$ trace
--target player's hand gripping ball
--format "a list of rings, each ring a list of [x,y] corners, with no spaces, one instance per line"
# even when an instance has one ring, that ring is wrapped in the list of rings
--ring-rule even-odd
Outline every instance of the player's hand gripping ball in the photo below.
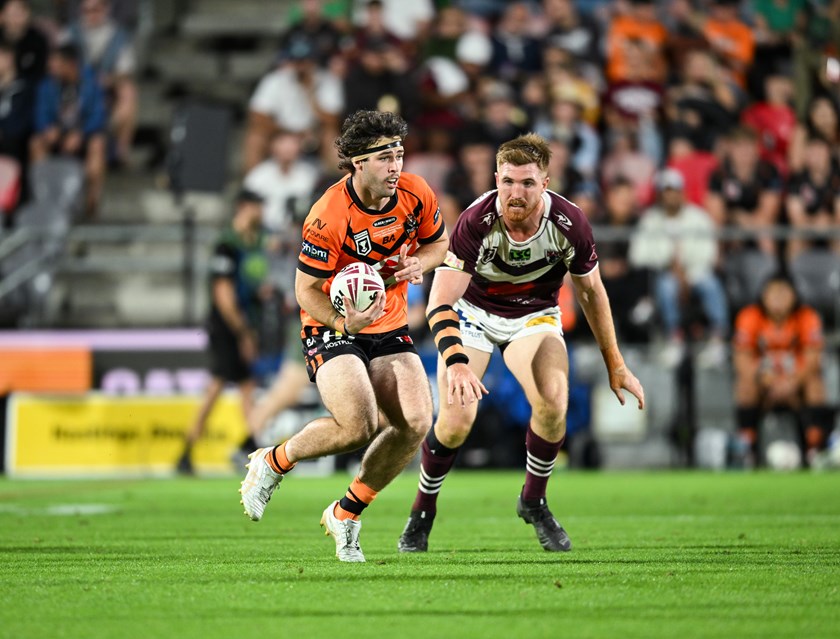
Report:
[[[357,311],[364,311],[371,306],[377,292],[384,292],[385,288],[383,280],[377,271],[368,264],[361,262],[355,262],[346,266],[337,273],[330,286],[330,298],[333,306],[342,316],[346,316],[344,297],[349,298]]]

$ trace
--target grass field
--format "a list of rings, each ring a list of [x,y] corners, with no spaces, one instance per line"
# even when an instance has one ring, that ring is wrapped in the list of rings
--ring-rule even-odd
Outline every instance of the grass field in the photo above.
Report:
[[[267,637],[422,637],[426,639],[453,637],[840,637],[840,475],[647,473],[555,474],[548,497],[576,546],[570,554],[542,552],[531,529],[513,513],[522,474],[455,472],[446,482],[429,554],[401,556],[395,549],[417,483],[413,475],[404,475],[378,498],[365,515],[361,541],[369,563],[349,565],[335,561],[333,540],[322,536],[317,522],[325,505],[342,494],[349,478],[309,479],[291,477],[280,487],[260,524],[247,521],[238,504],[238,479],[101,482],[21,482],[0,479],[0,638]]]

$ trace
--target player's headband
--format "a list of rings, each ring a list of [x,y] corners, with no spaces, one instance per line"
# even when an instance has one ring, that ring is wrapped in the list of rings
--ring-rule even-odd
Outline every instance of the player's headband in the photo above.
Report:
[[[402,139],[398,136],[391,137],[381,137],[370,147],[359,152],[351,157],[351,161],[354,162],[364,160],[374,155],[375,154],[388,149],[402,146]]]

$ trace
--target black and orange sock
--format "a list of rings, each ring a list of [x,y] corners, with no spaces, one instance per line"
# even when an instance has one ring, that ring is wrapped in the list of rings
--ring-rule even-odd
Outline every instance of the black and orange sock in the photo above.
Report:
[[[334,510],[334,514],[338,520],[344,520],[349,519],[358,520],[366,507],[374,500],[378,493],[374,490],[362,482],[357,475],[350,485],[344,497],[339,501]]]
[[[287,442],[285,442],[271,449],[265,458],[269,466],[274,472],[282,474],[288,473],[295,467],[296,463],[290,462],[285,451]]]

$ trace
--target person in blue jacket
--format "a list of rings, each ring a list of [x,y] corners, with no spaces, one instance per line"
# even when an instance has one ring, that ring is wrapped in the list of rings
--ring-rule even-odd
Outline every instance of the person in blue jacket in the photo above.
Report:
[[[107,114],[104,93],[94,71],[82,63],[79,49],[75,45],[65,44],[57,48],[51,53],[48,64],[48,74],[38,86],[35,108],[35,132],[30,145],[31,163],[36,164],[51,156],[77,157],[84,162],[86,179],[86,214],[92,218],[96,213],[105,177],[106,157],[106,136]]]

